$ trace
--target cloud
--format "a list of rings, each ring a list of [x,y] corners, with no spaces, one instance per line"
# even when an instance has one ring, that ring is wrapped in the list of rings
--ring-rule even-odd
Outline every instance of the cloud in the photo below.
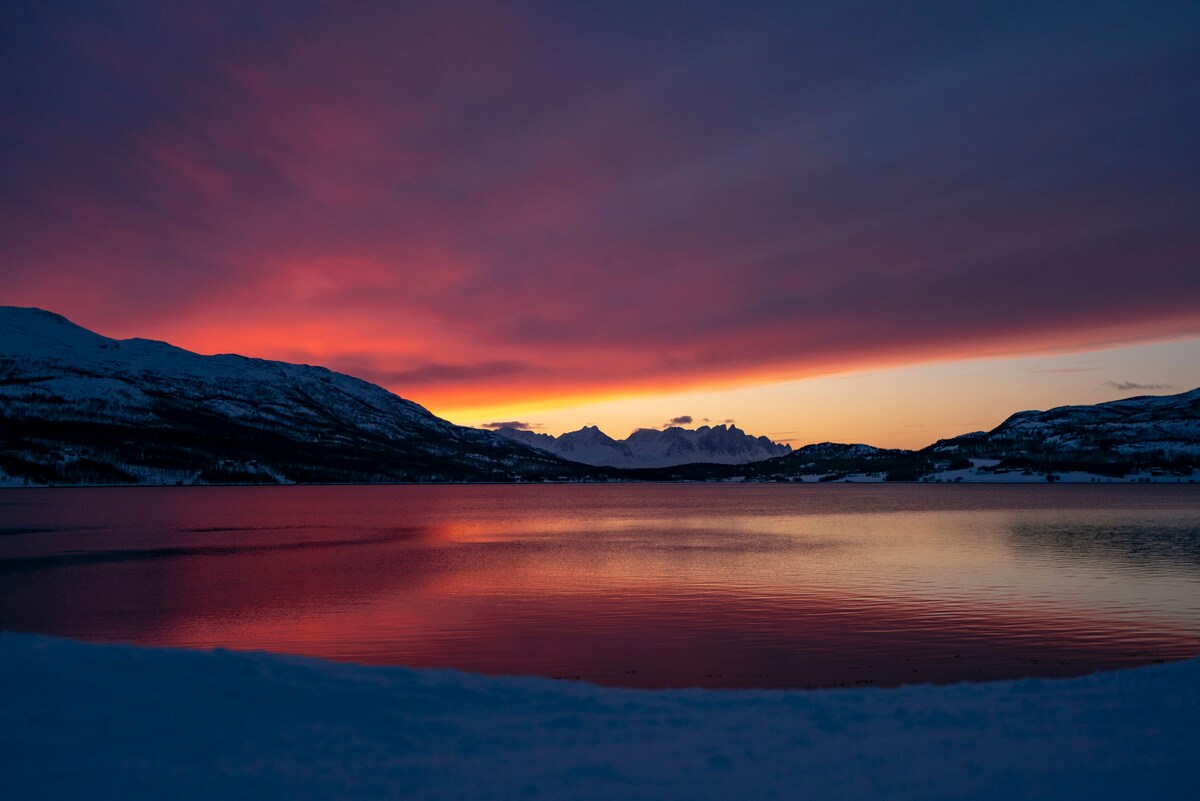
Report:
[[[1141,390],[1166,390],[1175,388],[1170,384],[1144,384],[1128,381],[1106,381],[1105,385],[1120,391]]]
[[[668,426],[677,425],[689,425],[693,423],[693,417],[690,415],[681,415],[676,417],[671,418],[666,425]]]
[[[101,7],[32,3],[6,41],[5,64],[22,77],[22,91],[0,93],[0,116],[16,120],[0,149],[0,281],[7,303],[47,307],[109,335],[163,338],[185,347],[281,358],[299,348],[330,367],[338,350],[362,352],[369,372],[345,368],[434,408],[781,380],[887,364],[1067,348],[1199,333],[1200,145],[1188,123],[1200,108],[1200,61],[1194,58],[1195,3],[1046,16],[1020,3],[1002,4],[985,20],[962,4],[945,4],[931,17],[882,2],[866,13],[843,5],[778,4],[735,19],[634,3],[617,13],[597,14],[582,3],[550,16],[495,5],[366,3],[366,11],[332,13],[330,4],[263,0],[250,15],[228,0],[166,14],[159,3],[135,0]]]
[[[403,386],[410,383],[427,384],[434,382],[457,382],[487,379],[505,378],[534,369],[533,366],[510,360],[502,360],[463,365],[457,364],[427,363],[405,370],[386,372],[368,372],[367,377],[390,386]]]
[[[497,422],[483,423],[480,427],[494,430],[502,428],[510,428],[520,430],[530,430],[542,427],[541,424],[518,421],[505,421],[501,422]]]
[[[1059,367],[1031,368],[1025,372],[1041,374],[1070,374],[1099,371],[1101,367],[1064,366]]]

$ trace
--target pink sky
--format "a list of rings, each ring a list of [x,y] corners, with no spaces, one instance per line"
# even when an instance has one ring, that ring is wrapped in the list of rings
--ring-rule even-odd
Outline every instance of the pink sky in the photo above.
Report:
[[[1194,125],[1200,105],[1200,63],[1187,32],[1196,28],[1195,8],[1093,8],[1088,24],[1017,3],[983,16],[947,9],[937,25],[882,8],[874,16],[786,5],[732,18],[725,9],[596,11],[379,5],[346,12],[315,4],[169,10],[150,4],[115,12],[25,14],[7,42],[23,81],[4,90],[6,118],[21,121],[6,134],[0,196],[3,302],[48,308],[108,335],[162,338],[187,348],[317,363],[367,378],[450,416],[749,387],[827,375],[987,357],[1058,353],[1200,336],[1200,159]],[[1174,385],[1188,370],[1183,358],[1155,380]]]

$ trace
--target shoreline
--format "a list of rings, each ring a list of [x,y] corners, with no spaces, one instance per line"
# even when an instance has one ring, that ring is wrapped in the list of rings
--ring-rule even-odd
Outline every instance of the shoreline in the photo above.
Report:
[[[841,798],[846,799],[1179,797],[1195,786],[1200,739],[1200,659],[1061,679],[833,690],[630,690],[528,677],[491,677],[448,670],[372,667],[271,654],[98,645],[36,635],[0,632],[0,765],[14,797],[229,798],[655,798]]]

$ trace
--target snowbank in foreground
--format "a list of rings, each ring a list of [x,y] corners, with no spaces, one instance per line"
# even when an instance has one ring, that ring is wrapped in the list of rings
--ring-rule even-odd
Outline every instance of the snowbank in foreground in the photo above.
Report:
[[[366,667],[263,654],[211,653],[92,645],[28,635],[0,636],[0,781],[8,798],[189,798],[308,799],[409,798],[696,799],[1180,798],[1192,793],[1200,776],[1200,660],[1057,681],[1029,680],[989,684],[807,692],[628,691],[526,678],[491,678],[455,672]]]

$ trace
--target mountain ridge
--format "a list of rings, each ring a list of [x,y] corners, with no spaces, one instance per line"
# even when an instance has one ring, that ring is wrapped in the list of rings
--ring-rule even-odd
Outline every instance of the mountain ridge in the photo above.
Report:
[[[1016,412],[993,429],[943,439],[921,449],[885,449],[861,444],[821,443],[799,447],[789,455],[744,466],[738,479],[766,481],[818,480],[823,481],[901,480],[906,481],[1002,482],[1055,481],[1067,476],[1076,481],[1200,481],[1200,388],[1173,395],[1144,395],[1091,405],[1074,405]],[[694,468],[640,472],[640,477],[649,480],[716,480],[733,477],[728,471],[698,466]]]
[[[1102,403],[1015,412],[993,429],[946,438],[919,450],[885,449],[863,444],[817,443],[794,449],[725,425],[695,429],[642,429],[618,441],[591,425],[559,437],[514,428],[495,432],[458,426],[374,384],[323,368],[227,354],[203,356],[154,339],[109,339],[44,309],[0,306],[0,485],[504,481],[655,480],[837,481],[842,480],[1053,480],[1067,474],[1077,480],[1196,480],[1200,463],[1200,388],[1173,395],[1144,395]],[[600,449],[630,460],[629,466],[584,464]],[[771,449],[786,452],[747,460]]]
[[[1101,458],[1114,455],[1125,458],[1155,457],[1166,461],[1200,458],[1200,387],[1173,395],[1142,395],[1089,405],[1066,405],[1044,410],[1027,410],[1014,413],[990,431],[965,434],[935,442],[925,450],[941,453],[954,452],[1000,459],[1039,455],[1060,457]]]
[[[226,354],[204,356],[156,340],[107,338],[42,309],[0,306],[0,472],[36,483],[274,483],[342,481],[511,480],[537,476],[581,476],[588,470],[484,431],[457,426],[437,417],[423,407],[368,382],[323,368]]]
[[[589,426],[557,436],[504,426],[496,430],[498,434],[567,459],[599,467],[632,468],[668,467],[692,463],[737,465],[788,455],[792,450],[789,445],[773,442],[765,437],[754,437],[731,425],[720,424],[689,429],[673,425],[663,429],[639,429],[622,440],[614,439],[595,426]]]

